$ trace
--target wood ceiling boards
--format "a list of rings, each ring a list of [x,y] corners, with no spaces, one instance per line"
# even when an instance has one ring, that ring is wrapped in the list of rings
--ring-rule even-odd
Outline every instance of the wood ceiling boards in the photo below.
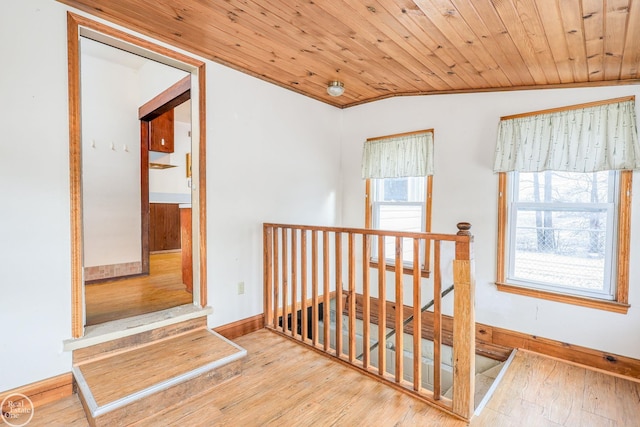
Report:
[[[341,108],[393,96],[553,87],[637,83],[640,77],[640,0],[367,0],[363,1],[305,0],[57,0],[63,3],[257,77]],[[343,96],[333,98],[325,92],[330,80],[343,81],[346,90]]]

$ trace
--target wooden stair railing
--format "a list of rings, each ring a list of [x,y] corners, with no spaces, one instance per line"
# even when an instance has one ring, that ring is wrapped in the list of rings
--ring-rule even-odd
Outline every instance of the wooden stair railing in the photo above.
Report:
[[[432,299],[420,309],[420,313],[423,313],[435,305],[435,299]],[[411,323],[415,316],[413,313],[402,322],[402,328],[403,328]],[[392,329],[384,336],[384,343],[386,341],[397,333],[397,329]],[[440,295],[441,298],[449,294],[453,290],[454,286],[452,285],[444,290]],[[378,348],[380,344],[380,340],[378,340],[369,346],[369,352]],[[355,359],[361,360],[364,354],[364,352],[358,355]]]
[[[465,420],[470,420],[474,410],[475,340],[473,237],[469,231],[470,223],[459,223],[457,235],[349,228],[278,224],[263,224],[265,327],[342,361]],[[443,258],[452,263],[452,278],[444,278],[454,286],[453,314],[453,398],[444,397],[441,387],[442,367],[442,297],[451,290],[443,289]],[[433,390],[423,387],[422,346],[422,312],[433,306]],[[425,278],[420,262],[425,252],[433,254],[433,265],[430,279]],[[385,343],[394,334],[395,360],[387,361],[387,345],[372,346],[371,342]],[[394,248],[393,263],[388,266],[385,254],[385,242],[392,239]],[[377,318],[372,321],[377,327],[377,338],[372,336],[371,306],[377,298]],[[387,333],[387,302],[394,305],[391,333]],[[408,323],[412,328],[412,344],[404,345],[404,333],[400,333]],[[413,365],[405,368],[404,354],[407,350],[412,353]],[[413,250],[411,265],[407,267],[404,255],[406,250]],[[412,306],[412,313],[405,318],[403,308],[407,305]],[[376,260],[372,261],[372,248],[377,242]],[[331,304],[335,305],[335,319],[331,314]],[[426,305],[422,303],[422,298],[432,300]],[[357,329],[361,337],[361,345],[357,339]],[[377,287],[371,284],[374,274]],[[387,277],[389,266],[393,272]],[[387,284],[393,280],[393,288]]]

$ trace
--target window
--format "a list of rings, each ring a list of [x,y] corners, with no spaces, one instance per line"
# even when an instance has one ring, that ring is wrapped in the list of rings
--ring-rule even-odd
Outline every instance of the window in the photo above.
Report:
[[[507,282],[571,294],[614,300],[615,290],[614,266],[616,233],[617,195],[618,172],[604,171],[589,173],[579,173],[546,171],[533,173],[511,172],[513,186],[510,192],[509,210]]]
[[[546,171],[535,173],[512,172],[500,174],[498,246],[498,290],[626,313],[627,309],[631,171],[605,171],[590,173],[574,173]]]
[[[432,178],[422,177],[409,177],[405,178],[393,178],[371,179],[369,185],[370,190],[367,197],[370,201],[370,223],[365,226],[369,228],[398,231],[417,232],[426,232],[430,227],[427,221],[428,213],[427,204],[429,184]],[[403,261],[410,268],[413,262],[413,247],[408,238],[403,243]],[[395,249],[395,243],[393,239],[385,239],[385,257],[389,263],[393,264]],[[377,239],[372,239],[372,254],[378,254]],[[423,260],[421,267],[424,271],[426,265]],[[423,247],[420,252],[425,252]]]
[[[628,311],[628,283],[630,232],[630,216],[632,169],[638,169],[640,157],[635,124],[634,99],[621,99],[501,118],[494,169],[499,175],[497,286],[502,291],[623,313]]]
[[[366,181],[366,208],[365,227],[384,230],[412,232],[430,232],[431,195],[433,168],[433,129],[367,139],[363,148],[362,176]],[[403,242],[403,254],[404,272],[409,275],[413,270],[413,244],[406,238]],[[385,239],[384,255],[387,261],[386,266],[387,270],[395,271],[395,239]],[[429,247],[422,244],[420,251],[422,261],[420,267],[423,277],[428,277]],[[376,265],[378,254],[378,239],[373,237],[371,246],[372,264]]]

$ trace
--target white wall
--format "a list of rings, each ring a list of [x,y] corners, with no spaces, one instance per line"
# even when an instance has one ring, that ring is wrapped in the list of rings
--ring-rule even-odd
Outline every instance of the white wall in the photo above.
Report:
[[[139,105],[143,105],[188,75],[185,71],[163,64],[151,60],[145,59],[143,65],[138,69],[139,81]]]
[[[422,129],[435,128],[435,167],[433,203],[433,232],[456,233],[456,222],[470,221],[474,235],[477,282],[476,316],[478,322],[640,359],[640,340],[632,338],[640,336],[640,264],[631,262],[630,283],[630,310],[626,315],[499,292],[494,285],[496,278],[497,176],[492,171],[498,121],[501,116],[629,95],[640,96],[640,86],[618,86],[601,88],[549,90],[395,98],[347,109],[343,114],[344,127],[342,152],[343,226],[364,226],[364,182],[360,176],[362,145],[366,138]],[[633,200],[631,261],[640,257],[640,196]],[[634,187],[637,195],[640,187],[640,174],[634,174]]]
[[[66,6],[49,0],[8,0],[3,3],[3,12],[0,16],[0,54],[5,64],[0,81],[0,94],[8,107],[0,115],[2,166],[0,170],[0,239],[3,248],[0,266],[1,324],[4,332],[0,354],[0,391],[71,371],[71,354],[63,352],[63,341],[71,336],[70,220],[66,38]],[[208,295],[214,313],[208,321],[211,327],[262,313],[262,221],[335,224],[339,199],[339,110],[207,61],[207,119]],[[237,281],[245,281],[245,295],[237,295]]]
[[[339,176],[340,110],[293,93],[221,66],[207,64],[207,132],[208,136],[207,159],[208,265],[209,301],[214,310],[209,325],[215,326],[263,313],[262,286],[262,222],[324,225],[336,224],[339,195]],[[237,295],[237,283],[245,282],[245,295]]]
[[[83,54],[81,59],[82,165],[84,249],[84,267],[98,266],[141,261],[140,146],[140,126],[138,118],[139,94],[137,69],[97,57]],[[83,40],[81,44],[88,43],[97,43],[90,40]]]
[[[3,341],[0,347],[0,391],[70,371],[72,354],[63,352],[62,340],[70,336],[71,279],[70,274],[70,203],[69,188],[67,79],[65,10],[56,1],[4,1],[0,17],[0,56],[4,65],[0,82],[0,98],[4,101],[0,117],[2,165],[0,169],[0,240],[2,244],[0,251],[0,322],[3,332]]]

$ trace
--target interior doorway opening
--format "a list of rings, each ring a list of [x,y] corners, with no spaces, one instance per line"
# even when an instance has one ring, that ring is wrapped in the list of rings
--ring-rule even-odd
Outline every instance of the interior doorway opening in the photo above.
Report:
[[[171,308],[192,302],[191,211],[190,177],[191,135],[190,74],[187,75],[140,106],[136,115],[139,120],[139,145],[135,148],[140,154],[139,170],[140,192],[139,206],[133,207],[132,212],[140,211],[140,267],[132,272],[125,269],[119,273],[114,268],[88,267],[85,260],[85,298],[86,314],[85,327]],[[143,70],[149,67],[143,59],[126,59],[129,53],[118,50],[111,52],[106,51],[114,48],[81,38],[82,60],[89,67],[84,73],[91,73],[94,60],[104,67],[99,58],[133,69],[138,80],[146,77]],[[85,153],[95,147],[86,147],[83,159],[93,166],[92,174],[103,165]],[[168,72],[167,79],[175,78],[175,71],[153,66],[154,73]],[[92,97],[90,105],[94,105],[99,95],[83,87],[83,91]],[[82,191],[89,193],[83,200],[93,200],[90,193],[95,192],[95,188],[85,186]],[[87,217],[92,207],[85,202],[85,237],[88,224]],[[118,235],[121,231],[116,223],[109,234]],[[125,240],[124,244],[138,246],[134,237],[133,242]],[[88,111],[82,117],[91,117],[95,112]],[[117,193],[132,191],[124,186]],[[91,280],[91,274],[98,274],[99,278]],[[114,182],[109,178],[108,184],[113,186]],[[112,79],[115,70],[107,78]],[[95,253],[93,258],[101,259]],[[108,103],[101,100],[100,105]],[[91,174],[84,172],[83,177]]]
[[[93,126],[91,115],[84,107],[89,103],[86,84],[90,78],[84,75],[87,66],[82,61],[81,39],[105,45],[114,50],[128,52],[135,61],[140,59],[158,65],[167,66],[181,72],[180,81],[186,76],[190,105],[189,133],[190,147],[188,158],[190,164],[189,177],[183,167],[183,185],[190,199],[176,200],[176,204],[189,205],[190,235],[187,245],[192,255],[190,264],[184,265],[180,256],[178,272],[180,285],[184,287],[182,270],[189,270],[193,287],[187,303],[202,307],[206,306],[206,265],[205,182],[204,63],[184,55],[80,16],[68,13],[70,140],[70,151],[72,250],[72,320],[73,338],[84,336],[84,326],[90,324],[85,317],[89,309],[87,294],[86,284],[95,252],[92,247],[108,247],[115,244],[115,232],[106,225],[124,219],[134,225],[124,233],[130,238],[135,235],[136,243],[116,248],[112,246],[106,252],[114,257],[128,252],[137,254],[135,259],[104,262],[95,265],[122,265],[130,270],[102,278],[118,283],[111,288],[112,294],[118,294],[117,285],[125,286],[124,280],[148,278],[157,286],[163,283],[153,272],[154,258],[166,269],[175,264],[169,261],[170,254],[156,257],[149,248],[149,205],[160,192],[150,187],[149,173],[154,174],[156,169],[149,171],[150,157],[141,140],[156,108],[144,110],[148,103],[136,101],[134,116],[136,138],[107,136],[109,130],[121,130],[127,126],[114,122]],[[95,161],[106,163],[117,154],[136,165],[135,171],[126,171],[118,161],[117,168],[103,168],[101,173],[110,179],[103,180],[102,191],[90,192],[92,177],[88,171],[96,171],[88,164]],[[122,205],[113,189],[136,188],[135,194],[127,196],[137,204],[136,214],[131,210],[123,215],[115,214],[109,207]],[[148,289],[137,294],[147,302],[153,302],[155,297]],[[115,85],[94,85],[93,89],[104,92],[114,92]],[[124,179],[127,185],[115,186],[116,179],[127,174],[138,178]],[[157,83],[159,73],[148,72],[144,80]],[[94,242],[87,239],[94,234],[103,238]],[[186,164],[186,155],[172,158]],[[93,137],[86,133],[92,128],[97,130]],[[120,226],[118,233],[128,226]],[[170,87],[177,85],[174,78]],[[129,95],[136,91],[124,90]],[[92,221],[97,227],[89,228]],[[184,99],[171,108],[184,103]],[[91,111],[98,109],[94,104]],[[157,91],[151,98],[157,98]]]

